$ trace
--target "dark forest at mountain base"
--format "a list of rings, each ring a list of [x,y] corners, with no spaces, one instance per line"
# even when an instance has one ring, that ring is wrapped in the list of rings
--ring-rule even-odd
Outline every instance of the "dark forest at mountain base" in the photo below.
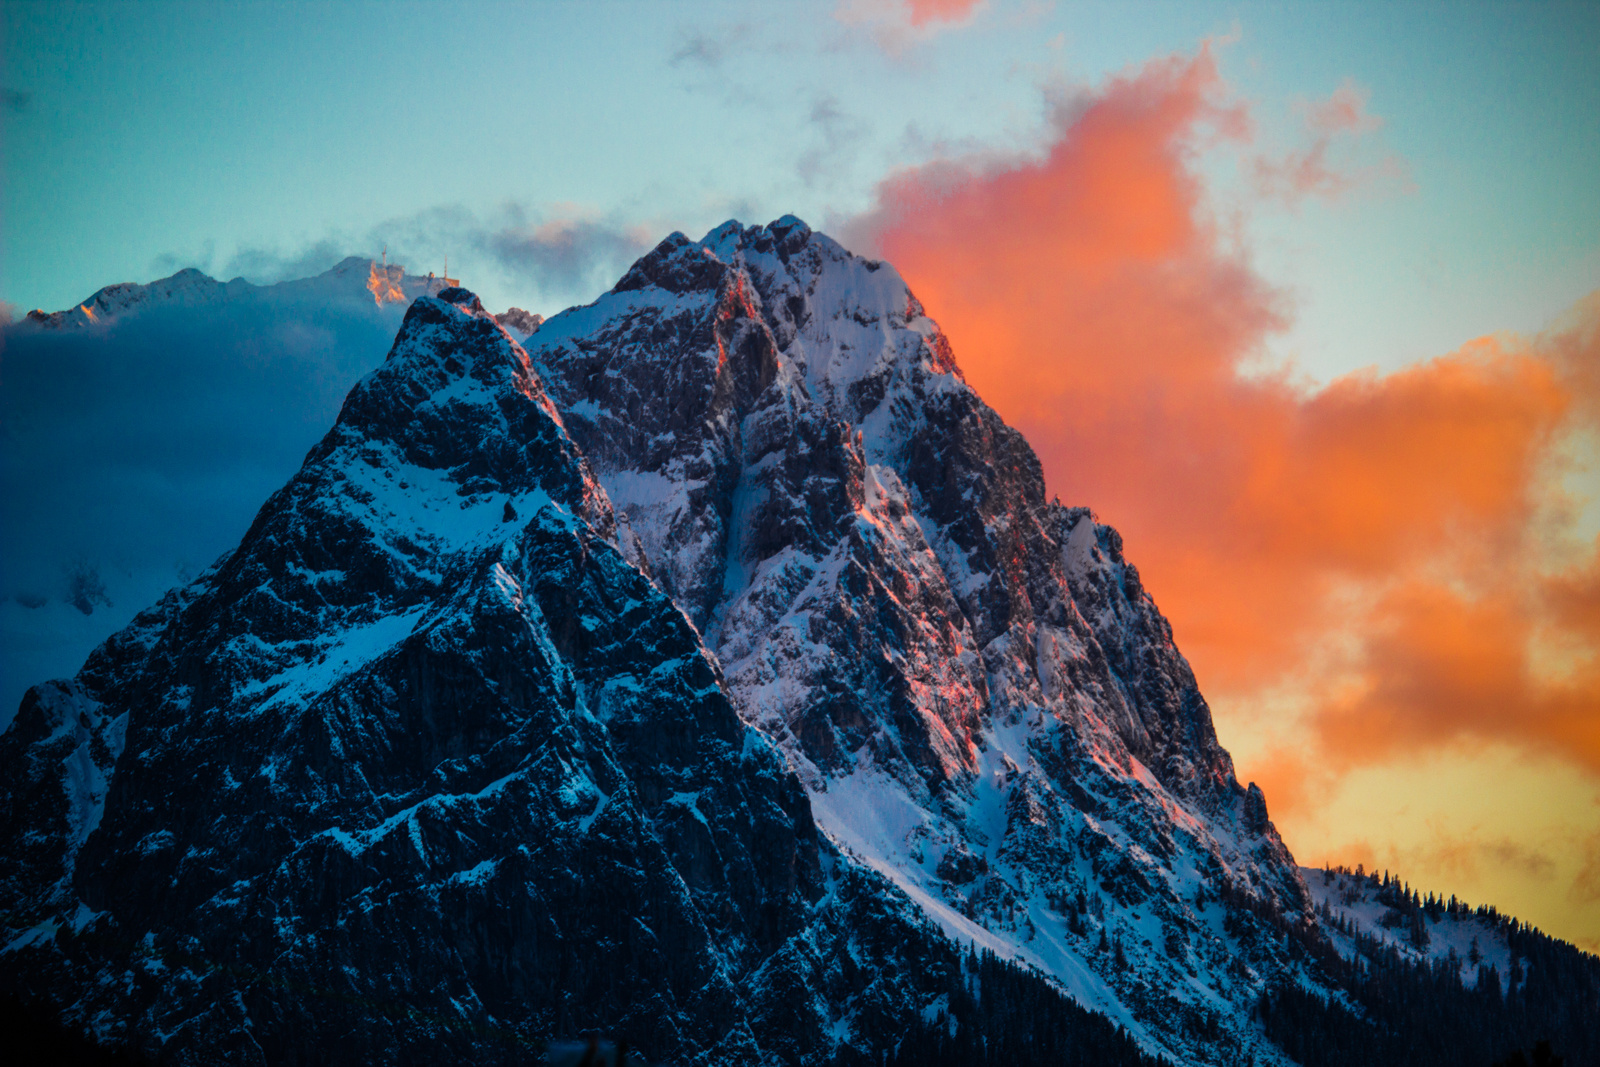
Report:
[[[930,1064],[977,1067],[1039,1063],[1075,1067],[1160,1067],[1168,1062],[1143,1053],[1124,1029],[1089,1011],[1044,982],[1037,975],[987,952],[968,955],[963,970],[965,981],[952,992],[947,1010],[923,1019],[900,1042],[884,1062],[889,1067],[918,1067]]]
[[[1365,876],[1395,928],[1408,930],[1411,943],[1427,947],[1430,928],[1445,920],[1477,919],[1504,938],[1510,951],[1510,973],[1503,977],[1488,963],[1470,985],[1462,979],[1464,961],[1452,954],[1442,959],[1416,960],[1404,956],[1393,944],[1348,928],[1326,914],[1322,921],[1353,939],[1354,960],[1323,951],[1319,963],[1360,1012],[1287,982],[1265,993],[1257,1011],[1269,1037],[1304,1067],[1339,1067],[1378,1063],[1437,1064],[1467,1067],[1536,1062],[1553,1063],[1552,1054],[1571,1064],[1600,1064],[1600,959],[1486,906],[1474,909],[1454,899],[1422,898],[1405,883],[1387,874]],[[1533,1061],[1542,1043],[1546,1059]]]
[[[1304,1067],[1342,1067],[1378,1063],[1436,1064],[1486,1067],[1520,1061],[1510,1058],[1543,1042],[1570,1063],[1600,1063],[1600,1034],[1594,1025],[1600,1017],[1600,962],[1563,943],[1529,930],[1523,946],[1530,950],[1526,981],[1505,995],[1492,968],[1481,985],[1464,986],[1458,971],[1444,963],[1421,964],[1400,958],[1392,949],[1365,957],[1365,966],[1351,966],[1340,982],[1364,1016],[1290,983],[1263,996],[1258,1013],[1269,1037]]]

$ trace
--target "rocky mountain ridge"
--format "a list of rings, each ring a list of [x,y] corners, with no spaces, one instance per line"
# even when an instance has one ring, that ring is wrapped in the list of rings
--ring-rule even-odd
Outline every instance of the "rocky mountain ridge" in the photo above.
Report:
[[[1203,901],[1227,880],[1292,923],[1309,921],[1310,903],[1298,870],[1270,824],[1260,790],[1239,785],[1190,671],[1115,534],[1087,511],[1047,501],[1037,457],[963,381],[947,341],[890,265],[860,258],[789,216],[763,228],[724,224],[698,243],[673,234],[595,303],[551,317],[528,342],[531,357],[656,579],[704,633],[741,715],[777,742],[805,782],[822,829],[917,900],[948,934],[1030,962],[1147,1038],[1152,1048],[1193,1062],[1254,1047],[1248,1017],[1266,977],[1291,966],[1281,945],[1243,943]]]
[[[21,324],[43,329],[77,329],[104,324],[120,316],[135,315],[153,308],[190,308],[249,300],[280,301],[346,299],[365,303],[378,296],[372,285],[381,278],[386,300],[407,302],[419,296],[436,294],[447,286],[441,276],[407,274],[400,264],[379,264],[366,256],[349,256],[318,275],[260,286],[238,276],[224,283],[191,266],[151,283],[120,283],[103,287],[74,307],[49,313],[39,309],[28,312]]]

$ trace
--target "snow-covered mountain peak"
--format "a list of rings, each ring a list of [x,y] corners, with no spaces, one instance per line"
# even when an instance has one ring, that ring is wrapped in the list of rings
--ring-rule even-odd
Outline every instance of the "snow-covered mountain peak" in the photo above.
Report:
[[[790,354],[804,361],[811,352],[826,356],[817,379],[841,393],[875,369],[875,358],[903,355],[896,346],[883,347],[882,338],[905,328],[925,338],[933,351],[928,352],[938,372],[959,374],[949,347],[893,265],[853,254],[827,235],[816,232],[791,214],[764,226],[745,226],[732,219],[709,232],[700,242],[689,242],[679,234],[668,250],[665,241],[653,254],[668,251],[667,262],[691,263],[700,258],[711,259],[750,276],[756,304],[764,309],[783,348],[796,338],[806,342]],[[844,354],[853,358],[836,362]]]
[[[639,260],[609,294],[549,319],[528,342],[530,356],[619,513],[638,536],[653,576],[704,633],[741,715],[776,741],[809,788],[823,831],[902,886],[953,937],[984,942],[1045,969],[1086,1002],[1143,1027],[1123,988],[1136,974],[1185,1004],[1247,1016],[1257,988],[1208,977],[1199,987],[1173,982],[1167,957],[1234,951],[1194,903],[1196,880],[1222,880],[1288,923],[1310,913],[1304,885],[1259,796],[1238,783],[1188,666],[1114,530],[1050,501],[1033,451],[961,378],[948,342],[892,266],[859,257],[789,216],[763,227],[726,222],[697,242],[675,233]],[[1261,946],[1260,975],[1281,966],[1280,951]],[[1059,903],[1097,899],[1093,922]],[[1142,954],[1154,921],[1167,948]],[[1143,961],[1118,972],[1115,958]]]
[[[76,306],[55,312],[31,311],[21,322],[43,329],[82,328],[106,324],[118,318],[159,309],[179,309],[205,307],[229,301],[254,301],[283,304],[311,304],[322,306],[350,303],[382,306],[383,302],[405,304],[420,295],[435,293],[446,287],[444,278],[406,274],[400,265],[383,264],[364,256],[349,256],[318,275],[260,286],[239,277],[223,283],[190,266],[170,276],[147,283],[121,283],[102,288]],[[386,300],[376,300],[372,285],[375,275],[382,275]]]
[[[522,345],[468,291],[431,282],[406,305],[382,300],[398,282],[387,266],[353,258],[312,280],[238,290],[244,300],[343,302],[363,315],[405,312],[387,359],[351,390],[333,427],[219,566],[101,651],[73,687],[39,694],[38,729],[84,715],[83,753],[108,753],[124,712],[127,751],[158,754],[129,776],[101,761],[82,794],[106,816],[82,843],[93,909],[113,910],[104,886],[121,879],[152,901],[187,861],[186,904],[235,915],[231,884],[267,875],[180,859],[222,847],[198,815],[152,824],[153,799],[209,745],[228,757],[206,764],[207,787],[277,819],[299,854],[338,870],[388,849],[378,880],[341,873],[370,892],[385,877],[437,882],[418,860],[440,850],[508,870],[522,862],[462,845],[444,811],[480,810],[485,792],[536,750],[508,739],[531,712],[562,755],[534,792],[581,837],[603,813],[641,813],[675,842],[684,879],[711,906],[739,836],[701,838],[705,773],[734,774],[724,757],[773,782],[779,752],[811,796],[781,801],[853,859],[830,869],[885,878],[947,935],[1037,967],[1080,1001],[1126,1024],[1147,1048],[1188,1060],[1218,1059],[1172,1022],[1202,1016],[1232,1035],[1215,1047],[1242,1055],[1260,1044],[1246,1020],[1268,977],[1293,966],[1280,933],[1258,938],[1236,913],[1246,902],[1285,927],[1309,912],[1304,888],[1258,797],[1236,782],[1193,678],[1114,530],[1047,500],[1038,458],[961,378],[944,337],[895,272],[786,217],[766,226],[721,225],[698,243],[676,234],[642,257],[611,292],[541,323]],[[797,880],[807,900],[835,900],[805,859],[760,876]],[[746,930],[713,968],[746,975],[761,937]],[[603,768],[601,728],[637,757],[624,775]],[[94,818],[63,818],[61,865]],[[1230,887],[1231,912],[1197,903],[1199,886]],[[277,833],[242,814],[223,838]],[[287,877],[295,895],[327,882],[311,871]],[[203,276],[186,275],[174,291],[212,292]],[[622,778],[640,783],[634,809],[620,802]],[[473,814],[461,834],[486,842]],[[1243,973],[1205,963],[1240,958]]]

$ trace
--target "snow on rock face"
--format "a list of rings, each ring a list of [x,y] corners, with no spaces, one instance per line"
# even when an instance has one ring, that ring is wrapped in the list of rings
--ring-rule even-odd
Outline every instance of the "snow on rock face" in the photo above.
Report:
[[[528,348],[566,422],[642,547],[649,570],[706,637],[741,715],[775,740],[807,785],[823,830],[903,888],[950,935],[987,944],[1041,967],[1087,1003],[1126,1021],[1156,1050],[1207,1062],[1259,1044],[1247,1017],[1267,978],[1294,968],[1282,940],[1244,918],[1222,922],[1247,900],[1285,926],[1310,919],[1302,877],[1271,825],[1259,790],[1240,787],[1191,672],[1113,529],[1047,499],[1035,454],[963,381],[947,341],[891,265],[859,258],[790,216],[762,228],[727,222],[697,242],[675,233],[638,261],[609,294],[546,320]],[[1230,1038],[1195,1040],[1196,1034],[1220,1017]],[[1232,905],[1209,905],[1226,886]]]
[[[126,715],[109,718],[101,705],[74,682],[52,682],[31,689],[11,728],[0,739],[0,763],[15,776],[8,790],[10,802],[0,814],[0,832],[11,845],[6,863],[0,873],[0,893],[19,906],[6,925],[25,930],[45,921],[70,899],[70,887],[64,879],[85,839],[98,827],[103,813],[108,776],[122,749]]]
[[[455,287],[413,302],[386,362],[351,391],[338,420],[292,480],[266,502],[241,544],[191,585],[173,593],[101,647],[74,681],[34,687],[0,745],[0,811],[8,821],[0,859],[0,986],[63,1003],[69,1023],[174,1064],[317,1062],[524,1062],[543,1039],[603,1027],[666,1062],[822,1064],[858,1048],[882,1049],[965,985],[963,958],[884,877],[848,859],[816,831],[805,792],[770,742],[736,715],[711,656],[684,615],[624,553],[626,534],[522,350],[470,293]]]

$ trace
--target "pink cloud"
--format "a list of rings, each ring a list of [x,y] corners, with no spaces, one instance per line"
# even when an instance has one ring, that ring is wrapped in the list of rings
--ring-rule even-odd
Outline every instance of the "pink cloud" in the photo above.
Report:
[[[1357,188],[1388,185],[1409,189],[1409,172],[1402,158],[1391,153],[1365,163],[1360,142],[1383,127],[1383,119],[1366,111],[1370,92],[1348,79],[1326,99],[1298,105],[1310,143],[1275,158],[1260,154],[1250,161],[1257,189],[1262,195],[1295,206],[1310,196],[1336,200]]]
[[[909,45],[944,30],[966,24],[985,4],[987,0],[837,0],[833,17],[845,25],[865,30],[880,47],[892,54],[903,52]]]

